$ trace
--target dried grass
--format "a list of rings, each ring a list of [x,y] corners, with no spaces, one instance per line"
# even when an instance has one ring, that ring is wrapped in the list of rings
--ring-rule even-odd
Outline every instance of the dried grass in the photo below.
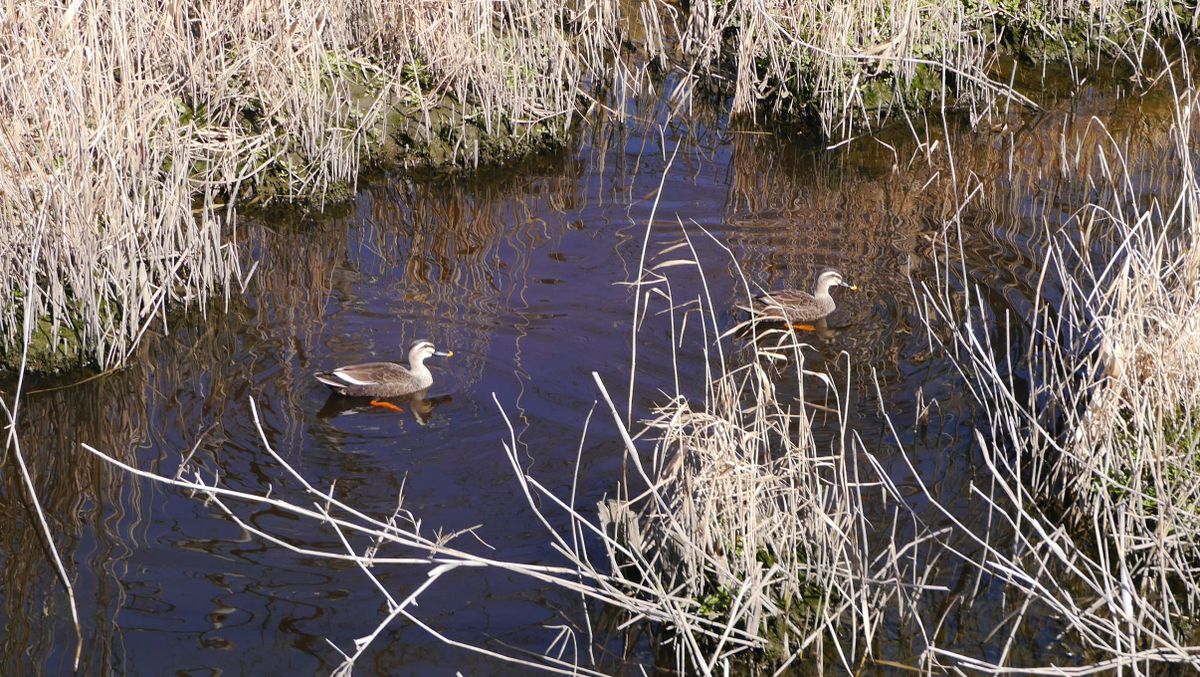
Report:
[[[966,268],[961,223],[953,219],[942,241],[938,274],[915,291],[925,310],[930,340],[947,351],[965,379],[986,426],[976,436],[987,471],[972,493],[999,519],[984,532],[958,523],[959,531],[983,551],[971,564],[1006,584],[1015,606],[1006,647],[1020,634],[1026,615],[1049,611],[1091,656],[1066,674],[1087,674],[1123,668],[1145,675],[1164,662],[1200,666],[1200,649],[1194,645],[1194,620],[1200,607],[1200,481],[1200,360],[1200,254],[1195,246],[1200,230],[1200,187],[1194,165],[1197,96],[1186,60],[1169,76],[1177,102],[1169,147],[1131,159],[1129,149],[1108,136],[1072,147],[1065,134],[1060,146],[1060,195],[1086,194],[1086,201],[1060,226],[1045,222],[1045,248],[1030,326],[1018,331],[1017,318],[995,316]],[[1004,661],[956,654],[934,647],[930,656],[960,666],[997,673],[1008,667]],[[1063,674],[1058,667],[1046,666],[1041,672]]]
[[[1148,36],[1195,29],[1192,15],[1151,0],[1085,2],[1081,0],[1045,2],[938,2],[931,0],[838,0],[696,0],[685,15],[665,6],[643,21],[669,25],[676,40],[648,41],[651,53],[685,60],[689,86],[702,83],[733,94],[733,113],[752,116],[764,111],[785,117],[815,116],[826,136],[848,138],[880,124],[894,109],[953,103],[970,108],[974,119],[990,114],[996,101],[1034,106],[1030,100],[1006,84],[1012,73],[995,71],[997,53],[1010,43],[1034,56],[1098,59],[1101,52],[1127,62],[1139,72],[1147,55],[1156,56]]]
[[[671,270],[701,271],[695,248],[685,230],[683,239],[648,260],[635,287],[647,300],[634,334],[647,331],[650,316],[661,330],[666,324],[672,346],[701,345],[703,353],[678,352],[674,369],[675,393],[635,435],[645,443],[637,445],[614,407],[611,412],[625,439],[629,472],[614,499],[601,504],[601,518],[610,537],[610,569],[626,582],[653,578],[673,593],[650,600],[677,619],[661,639],[676,648],[676,670],[699,674],[718,673],[748,649],[755,652],[750,661],[781,668],[806,655],[850,669],[866,655],[888,601],[899,589],[895,551],[872,556],[867,545],[867,525],[856,461],[862,450],[846,427],[847,413],[841,403],[848,385],[805,367],[804,348],[789,332],[782,345],[760,352],[755,341],[739,352],[733,349],[742,339],[718,335],[720,313],[706,294],[687,300],[672,297]],[[834,403],[834,407],[806,406],[803,384],[798,399],[782,395],[776,384],[782,374],[771,364],[783,359],[799,383],[813,382],[817,398]],[[717,642],[697,631],[696,616],[713,620],[726,629]],[[701,373],[702,394],[684,394]]]
[[[123,362],[151,321],[169,304],[195,304],[241,279],[233,203],[246,195],[322,196],[336,183],[352,183],[366,152],[387,140],[398,111],[417,116],[419,132],[429,139],[469,126],[507,137],[535,129],[560,135],[569,123],[585,81],[596,76],[616,34],[615,3],[475,2],[471,1],[298,3],[81,0],[69,3],[15,2],[0,21],[0,320],[0,353],[11,357],[32,339],[35,357],[51,357],[37,367],[56,366],[51,354],[65,352],[105,367]],[[468,164],[479,159],[479,148],[461,134],[444,159]],[[32,337],[21,335],[25,305],[36,320]]]

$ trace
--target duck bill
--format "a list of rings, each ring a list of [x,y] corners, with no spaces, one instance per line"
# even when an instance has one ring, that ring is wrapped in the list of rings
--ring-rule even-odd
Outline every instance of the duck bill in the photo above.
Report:
[[[447,357],[451,357],[454,355],[453,351],[438,351],[434,352],[435,356]]]

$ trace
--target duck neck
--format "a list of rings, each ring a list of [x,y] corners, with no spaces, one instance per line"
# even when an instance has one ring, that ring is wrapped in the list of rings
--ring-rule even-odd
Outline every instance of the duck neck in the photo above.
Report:
[[[425,365],[425,356],[419,353],[410,354],[409,363],[409,371],[416,376],[421,376],[429,373],[428,369]]]

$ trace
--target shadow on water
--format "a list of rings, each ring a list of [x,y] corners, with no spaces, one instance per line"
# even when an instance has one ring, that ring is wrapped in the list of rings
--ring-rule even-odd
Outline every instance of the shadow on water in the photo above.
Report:
[[[855,428],[916,503],[919,493],[892,454],[871,375],[877,375],[885,411],[913,427],[900,431],[919,473],[949,507],[970,515],[972,409],[950,364],[931,350],[913,304],[910,283],[930,280],[935,236],[967,191],[979,189],[966,214],[968,269],[985,288],[995,317],[1027,315],[1042,259],[1044,223],[1064,223],[1088,194],[1087,182],[1063,182],[1061,141],[1104,133],[1088,120],[1096,113],[1144,174],[1148,200],[1161,176],[1169,109],[1154,96],[1118,98],[1111,83],[1092,85],[1040,113],[1015,113],[1003,132],[970,131],[958,121],[908,125],[831,150],[788,136],[741,129],[709,108],[659,129],[666,103],[648,104],[626,122],[600,121],[582,131],[576,147],[508,169],[458,178],[379,177],[363,185],[354,204],[338,216],[243,223],[240,244],[257,267],[247,294],[156,326],[129,368],[75,387],[29,395],[21,411],[22,442],[58,543],[69,558],[84,622],[86,674],[310,673],[327,671],[340,661],[326,637],[344,648],[373,628],[382,611],[378,593],[354,567],[302,557],[252,538],[198,501],[99,465],[77,447],[84,441],[139,467],[172,475],[184,455],[239,490],[265,490],[281,478],[262,453],[247,401],[255,399],[270,443],[312,481],[373,514],[390,514],[399,496],[431,529],[474,531],[460,540],[503,559],[559,562],[522,498],[499,442],[506,432],[492,396],[513,418],[523,461],[553,490],[570,490],[582,423],[598,397],[590,371],[621,393],[630,371],[631,288],[644,232],[654,209],[649,251],[656,252],[703,228],[732,250],[753,291],[810,286],[818,270],[834,265],[860,286],[858,293],[839,293],[831,331],[810,337],[812,366],[842,376],[850,363]],[[16,478],[8,474],[2,492],[4,674],[67,672],[74,634]],[[419,616],[454,639],[541,651],[562,624],[580,624],[579,600],[500,572],[463,574],[422,599]],[[339,364],[376,359],[401,360],[407,343],[419,337],[451,349],[456,357],[433,365],[435,385],[401,414],[330,395],[310,374]],[[939,576],[951,591],[930,601],[929,618],[942,618],[940,645],[990,656],[989,633],[1006,609],[961,568],[949,567]],[[441,645],[418,628],[396,623],[377,644],[364,673],[511,672],[513,668]],[[620,478],[620,447],[615,432],[600,425],[584,441],[578,504],[586,513]],[[639,345],[637,411],[673,392],[673,347],[644,334]],[[730,308],[746,299],[738,271],[716,244],[696,238],[713,296]],[[309,548],[340,549],[336,536],[300,525],[270,508],[255,507],[247,519]],[[627,647],[599,661],[613,671],[655,660],[648,638],[632,627]],[[881,633],[878,656],[909,661],[924,641],[898,626]],[[1072,648],[1031,641],[1008,658],[1016,664],[1071,659]],[[425,571],[401,568],[379,574],[396,591],[419,585]],[[699,280],[680,274],[680,299],[700,293]],[[741,319],[732,309],[720,320],[730,327]],[[702,374],[678,388],[695,393]]]
[[[429,397],[427,389],[407,396],[389,399],[388,403],[398,407],[401,411],[395,412],[402,414],[409,411],[413,420],[419,425],[426,426],[431,424],[434,411],[437,407],[450,403],[454,399],[449,395]],[[352,397],[331,393],[325,403],[316,413],[318,419],[333,419],[341,416],[367,414],[378,414],[380,405],[373,403],[372,398]]]

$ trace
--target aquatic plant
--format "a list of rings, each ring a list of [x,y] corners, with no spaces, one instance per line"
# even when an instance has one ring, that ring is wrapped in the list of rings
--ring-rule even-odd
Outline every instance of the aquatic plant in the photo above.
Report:
[[[1096,123],[1099,134],[1078,140],[1061,139],[1056,202],[1086,196],[1064,222],[1043,221],[1041,271],[1029,323],[993,313],[963,256],[970,243],[963,235],[960,210],[939,238],[936,275],[915,285],[931,344],[946,351],[965,380],[982,420],[975,439],[986,470],[973,491],[996,521],[981,529],[956,521],[957,531],[982,551],[965,561],[1004,585],[1013,609],[1005,646],[1011,646],[1028,617],[1048,613],[1061,620],[1063,631],[1090,653],[1078,671],[1129,669],[1142,673],[1164,663],[1200,664],[1193,633],[1200,606],[1200,484],[1195,480],[1200,461],[1197,414],[1200,398],[1200,252],[1195,248],[1200,225],[1200,187],[1194,163],[1197,94],[1187,59],[1163,75],[1176,107],[1168,145],[1137,158]],[[994,673],[1006,667],[1007,651],[987,660],[929,647],[930,660]],[[982,191],[964,190],[967,201]]]
[[[1095,64],[1101,54],[1127,63],[1137,72],[1155,55],[1146,38],[1195,31],[1195,9],[1178,11],[1169,4],[1146,0],[1065,1],[962,0],[955,2],[872,0],[829,2],[806,0],[694,0],[685,14],[666,7],[649,7],[647,21],[671,27],[663,38],[647,41],[648,49],[662,58],[686,61],[689,79],[683,85],[709,87],[733,95],[733,113],[752,117],[765,113],[785,118],[813,117],[827,136],[847,138],[874,127],[894,113],[950,104],[970,110],[974,120],[992,114],[995,102],[1032,106],[1031,100],[1007,85],[1014,71],[996,72],[996,54],[1007,51],[1036,62],[1052,57]]]

